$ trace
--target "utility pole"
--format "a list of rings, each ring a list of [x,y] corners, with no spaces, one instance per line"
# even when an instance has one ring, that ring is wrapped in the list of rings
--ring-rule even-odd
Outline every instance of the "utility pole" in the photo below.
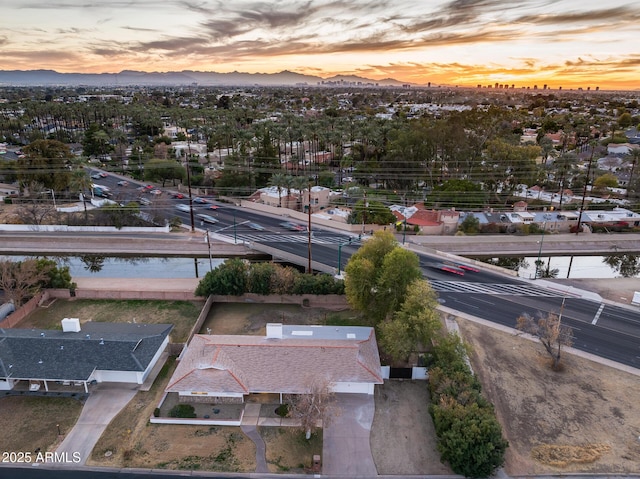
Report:
[[[364,191],[363,206],[362,226],[362,233],[363,237],[365,233],[366,215],[367,209],[368,206],[366,198],[366,191]]]
[[[581,227],[582,217],[585,204],[588,183],[589,183],[592,161],[594,154],[595,148],[595,144],[592,143],[591,148],[591,152],[586,176],[581,205],[577,226],[576,235],[580,234]]]
[[[312,243],[311,214],[311,182],[309,182],[308,189],[308,267],[307,272],[312,275]]]
[[[186,162],[186,169],[188,186],[188,190],[189,206],[190,215],[191,233],[195,232],[194,219],[193,207],[192,196],[191,184],[189,163],[191,155],[191,150],[189,137],[187,135],[188,143],[188,154]]]

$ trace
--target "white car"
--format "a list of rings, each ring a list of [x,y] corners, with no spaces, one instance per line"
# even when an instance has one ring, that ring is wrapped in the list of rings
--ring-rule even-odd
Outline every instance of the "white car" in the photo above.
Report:
[[[218,220],[212,216],[211,215],[203,214],[197,214],[196,217],[202,221],[208,223],[213,224],[218,223]]]
[[[188,205],[183,204],[179,204],[174,207],[180,211],[185,212],[190,212],[190,209]]]

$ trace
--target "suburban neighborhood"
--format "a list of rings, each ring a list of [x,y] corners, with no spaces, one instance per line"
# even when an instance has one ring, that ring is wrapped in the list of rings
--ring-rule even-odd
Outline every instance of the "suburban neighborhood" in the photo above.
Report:
[[[637,357],[640,257],[640,144],[638,92],[492,86],[473,88],[380,84],[345,79],[316,84],[206,86],[196,84],[0,87],[0,395],[0,426],[7,432],[0,441],[10,466],[32,467],[40,451],[74,459],[72,463],[41,463],[42,469],[260,475],[510,477],[637,474],[640,458]],[[552,258],[588,257],[609,275],[567,276],[550,266]],[[447,247],[461,244],[472,253],[456,254]],[[528,278],[520,273],[528,266],[536,269]]]

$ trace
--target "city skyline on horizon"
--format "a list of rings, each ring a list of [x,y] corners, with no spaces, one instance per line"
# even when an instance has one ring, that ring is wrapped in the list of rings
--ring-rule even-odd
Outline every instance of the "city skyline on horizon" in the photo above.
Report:
[[[294,0],[279,2],[239,0],[230,5],[216,0],[174,0],[166,4],[153,0],[130,2],[118,0],[90,6],[77,0],[59,0],[51,4],[37,0],[18,3],[0,2],[11,25],[0,35],[0,70],[52,70],[62,73],[118,73],[124,70],[151,72],[178,71],[276,73],[284,70],[326,78],[338,75],[355,75],[377,81],[390,78],[407,83],[472,87],[502,85],[547,89],[635,90],[640,88],[640,55],[634,45],[640,33],[640,5],[624,0],[612,0],[604,7],[594,0],[526,1],[510,4],[494,0],[396,0],[363,1],[359,0]]]

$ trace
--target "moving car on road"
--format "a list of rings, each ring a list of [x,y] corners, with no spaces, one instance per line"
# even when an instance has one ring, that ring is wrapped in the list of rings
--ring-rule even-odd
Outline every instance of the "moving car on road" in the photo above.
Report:
[[[280,226],[288,230],[296,232],[306,231],[306,229],[304,226],[291,222],[283,222],[279,224],[281,225]]]
[[[213,224],[218,223],[218,220],[212,216],[211,215],[203,214],[197,214],[196,217],[202,221],[208,223]]]
[[[265,229],[264,227],[256,223],[252,222],[248,223],[247,222],[247,226],[252,229],[258,231],[264,231]]]

